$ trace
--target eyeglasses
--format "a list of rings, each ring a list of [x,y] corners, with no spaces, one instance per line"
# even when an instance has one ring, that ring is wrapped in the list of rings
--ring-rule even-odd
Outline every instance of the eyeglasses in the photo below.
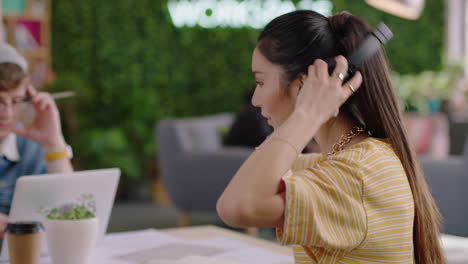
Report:
[[[5,110],[10,106],[14,109],[12,110],[17,110],[20,106],[30,100],[29,99],[26,95],[25,97],[17,98],[13,99],[9,101],[3,100],[5,99],[0,99],[0,111],[4,111]]]

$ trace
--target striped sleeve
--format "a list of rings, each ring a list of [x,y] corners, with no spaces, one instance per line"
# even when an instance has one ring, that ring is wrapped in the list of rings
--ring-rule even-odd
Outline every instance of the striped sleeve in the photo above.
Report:
[[[283,227],[277,228],[277,238],[283,244],[326,248],[347,251],[354,249],[364,240],[366,231],[366,216],[362,200],[362,184],[358,165],[352,161],[336,158],[329,160],[323,159],[310,168],[293,172],[283,178],[286,188],[286,200],[284,222]]]

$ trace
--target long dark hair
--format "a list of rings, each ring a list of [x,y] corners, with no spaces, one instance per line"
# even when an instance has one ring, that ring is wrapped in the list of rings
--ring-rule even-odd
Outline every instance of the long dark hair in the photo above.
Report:
[[[440,214],[429,190],[427,183],[416,159],[415,154],[408,142],[408,138],[402,122],[401,115],[389,76],[389,70],[384,53],[380,51],[365,62],[360,71],[363,76],[363,82],[359,90],[341,107],[340,111],[357,124],[363,125],[371,136],[378,138],[388,138],[406,173],[412,192],[415,205],[415,212],[413,236],[414,251],[416,263],[422,264],[435,263],[439,264],[445,262],[439,239]],[[308,66],[317,58],[325,59],[341,55],[345,56],[357,46],[371,29],[365,21],[346,12],[342,12],[328,18],[312,11],[295,11],[276,18],[268,24],[259,36],[257,46],[262,54],[271,62],[281,66],[284,71],[283,79],[288,82],[292,81],[307,71]]]

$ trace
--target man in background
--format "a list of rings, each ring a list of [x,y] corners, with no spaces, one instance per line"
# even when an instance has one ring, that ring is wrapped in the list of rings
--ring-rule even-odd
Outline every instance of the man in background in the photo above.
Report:
[[[17,179],[24,175],[66,172],[72,172],[72,166],[70,162],[71,150],[65,141],[62,133],[58,109],[53,99],[49,94],[36,91],[30,84],[26,60],[11,46],[5,43],[0,43],[0,240],[4,235],[4,231],[6,227],[14,190]]]

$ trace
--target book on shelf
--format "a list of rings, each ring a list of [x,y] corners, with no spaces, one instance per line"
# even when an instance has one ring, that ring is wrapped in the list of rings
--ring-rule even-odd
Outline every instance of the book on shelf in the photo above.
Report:
[[[20,50],[27,50],[36,49],[41,46],[41,27],[40,22],[20,19],[15,22],[14,31],[15,41],[16,47]]]

